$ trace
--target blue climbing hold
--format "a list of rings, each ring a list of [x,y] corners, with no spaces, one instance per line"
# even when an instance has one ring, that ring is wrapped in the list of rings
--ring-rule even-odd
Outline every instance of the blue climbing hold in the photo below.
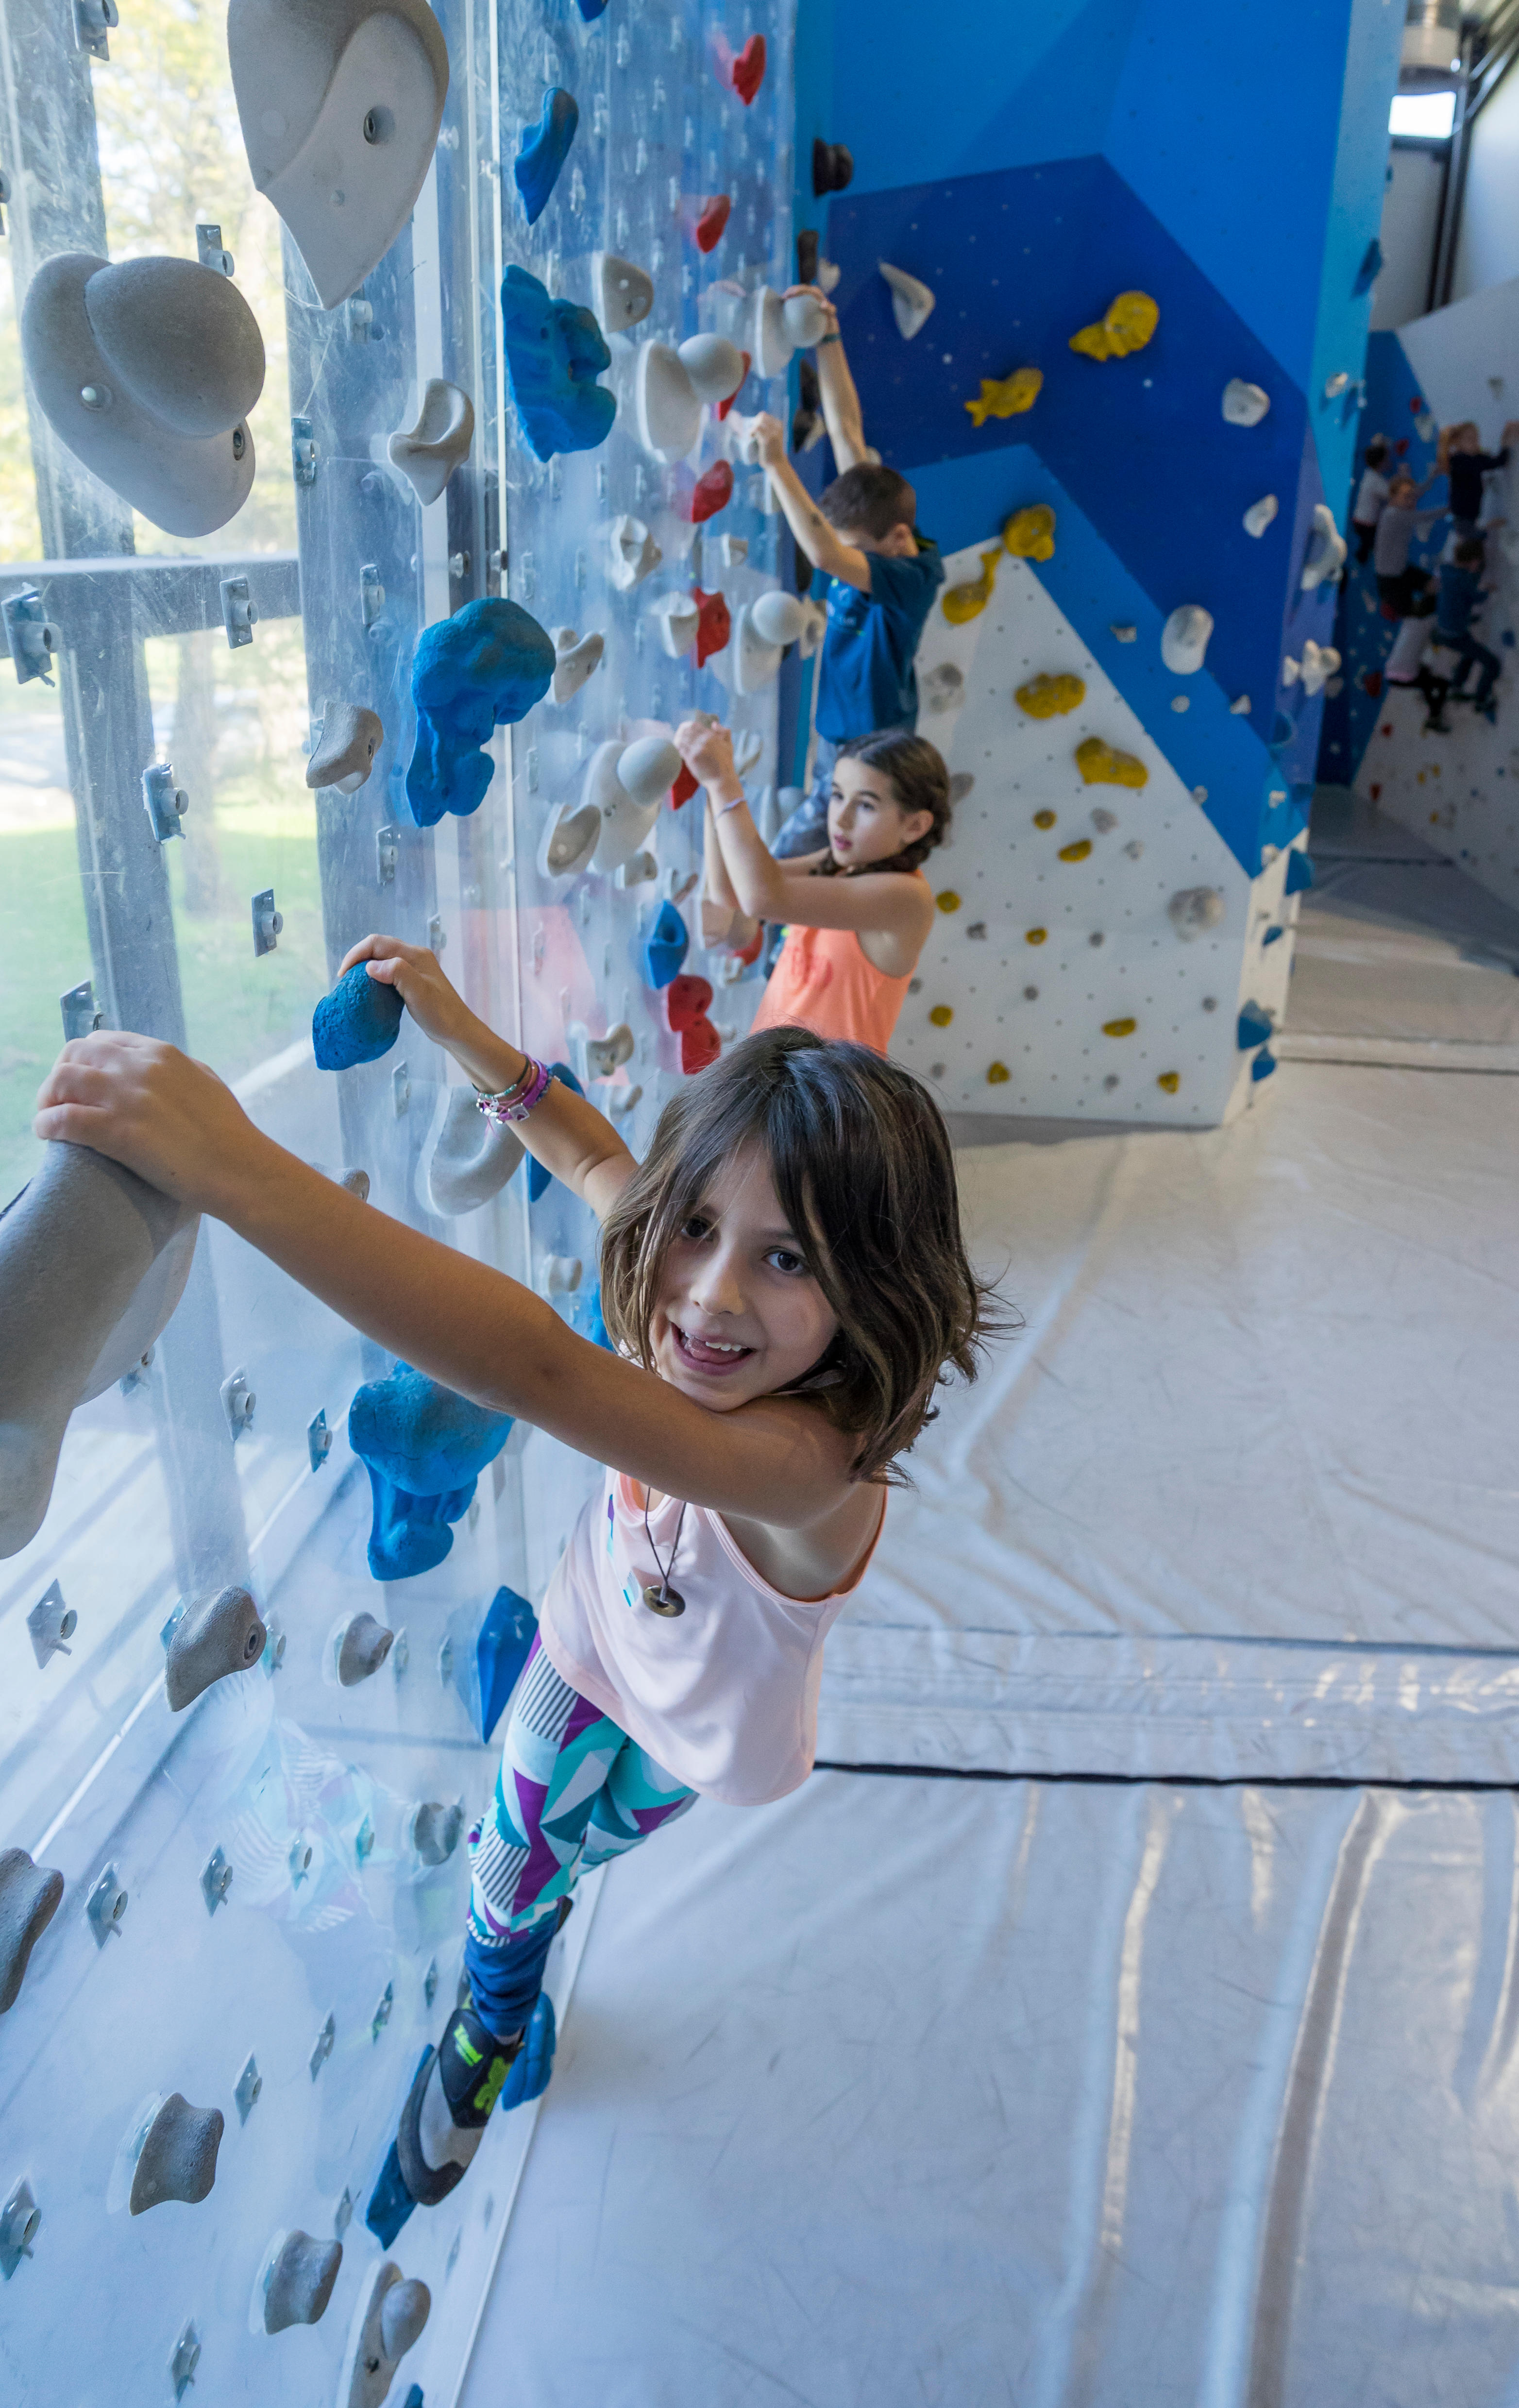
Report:
[[[1288,854],[1284,884],[1284,894],[1290,896],[1307,891],[1313,886],[1315,878],[1313,864],[1306,852],[1295,848]]]
[[[1262,941],[1264,946],[1268,946],[1281,939],[1285,933],[1283,927],[1279,924],[1272,924],[1266,929]]]
[[[611,365],[610,351],[592,310],[566,299],[552,299],[542,282],[518,265],[507,269],[501,291],[505,348],[511,395],[524,437],[537,458],[546,462],[558,452],[590,450],[607,440],[617,411],[613,394],[595,380]]]
[[[366,961],[361,961],[351,968],[329,994],[319,999],[312,1015],[312,1040],[317,1068],[336,1071],[380,1058],[395,1043],[405,1006],[397,989],[369,978]]]
[[[416,2203],[401,2174],[397,2145],[393,2139],[365,2212],[365,2224],[387,2250],[391,2247],[411,2214]],[[413,2083],[430,2056],[430,2049],[424,2049],[412,2077]]]
[[[656,989],[667,986],[680,972],[689,948],[689,932],[682,917],[672,902],[666,900],[660,907],[652,930],[641,948],[645,983]]]
[[[1240,1010],[1237,1026],[1237,1038],[1240,1050],[1247,1051],[1265,1044],[1273,1034],[1273,1024],[1258,1005],[1248,1001]]]
[[[1276,1059],[1268,1049],[1264,1048],[1252,1060],[1251,1074],[1253,1082],[1257,1083],[1273,1074],[1278,1066]]]
[[[1297,732],[1296,721],[1279,709],[1275,714],[1272,734],[1268,743],[1268,751],[1275,757],[1279,757],[1292,741]]]
[[[1359,296],[1369,292],[1380,274],[1383,264],[1383,256],[1379,239],[1373,236],[1367,247],[1353,289],[1354,294]]]
[[[529,1602],[505,1584],[498,1589],[481,1625],[476,1646],[482,1742],[489,1742],[524,1664],[537,1630],[537,1618]]]
[[[595,1344],[609,1352],[615,1352],[602,1312],[600,1284],[598,1281],[591,1288],[585,1302],[584,1335]]]
[[[535,223],[547,204],[566,158],[579,123],[578,105],[570,93],[556,86],[545,95],[537,127],[522,129],[513,172],[528,224]]]
[[[1501,632],[1500,641],[1505,648],[1512,649],[1515,645],[1515,635],[1513,629],[1506,629]]]
[[[441,1563],[452,1546],[451,1526],[468,1510],[479,1475],[499,1453],[512,1426],[511,1415],[488,1411],[399,1361],[390,1378],[359,1387],[347,1416],[350,1444],[369,1470],[374,1512],[367,1554],[371,1575],[380,1582],[410,1578]]]
[[[540,1993],[528,2022],[526,2039],[501,2088],[497,2104],[502,2113],[540,2097],[550,2083],[556,2048],[556,2027],[552,2001],[547,1993]]]
[[[595,21],[605,11],[609,0],[578,0],[579,8],[583,21],[589,22]]]
[[[493,598],[470,602],[446,620],[423,629],[418,638],[412,666],[412,695],[417,711],[416,744],[406,780],[406,799],[413,822],[420,826],[435,825],[446,810],[466,817],[478,809],[494,775],[494,765],[482,750],[496,724],[518,723],[548,691],[556,663],[552,641],[535,619],[515,601]]]
[[[552,1182],[552,1174],[534,1157],[528,1157],[528,1203],[536,1203]],[[559,1080],[578,1095],[583,1095],[583,1089],[574,1072],[567,1065],[557,1061],[550,1066],[551,1078]]]
[[[402,2404],[402,2408],[424,2408],[424,2394],[420,2384],[412,2383]]]

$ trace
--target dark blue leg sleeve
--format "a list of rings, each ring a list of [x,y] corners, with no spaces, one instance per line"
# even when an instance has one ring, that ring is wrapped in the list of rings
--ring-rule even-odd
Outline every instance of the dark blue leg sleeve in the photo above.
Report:
[[[465,1962],[477,2013],[496,2039],[504,2040],[526,2026],[540,1990],[547,1956],[560,1919],[551,1915],[541,1925],[506,1944],[487,1944],[478,1940],[472,1931],[466,1934]]]

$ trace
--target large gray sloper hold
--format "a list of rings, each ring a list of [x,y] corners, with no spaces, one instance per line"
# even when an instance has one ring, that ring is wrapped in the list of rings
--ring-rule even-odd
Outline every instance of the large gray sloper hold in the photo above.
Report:
[[[265,2332],[273,2335],[298,2324],[311,2325],[321,2320],[328,2305],[344,2254],[340,2241],[322,2242],[297,2229],[287,2233],[270,2270],[265,2297]]]
[[[187,1608],[175,1627],[168,1644],[165,1681],[167,1699],[172,1712],[179,1713],[216,1682],[234,1673],[248,1671],[260,1661],[268,1633],[247,1589],[228,1585]]]
[[[394,242],[411,214],[433,156],[449,86],[448,46],[425,0],[229,0],[227,41],[234,89],[252,182],[273,204],[297,245],[323,308],[330,310],[351,296]]]
[[[0,1558],[16,1554],[32,1540],[45,1516],[69,1414],[136,1368],[171,1316],[189,1275],[199,1217],[90,1148],[56,1142],[48,1145],[39,1173],[0,1216]]]
[[[8,2011],[19,1994],[35,1944],[55,1913],[64,1888],[63,1874],[54,1869],[36,1866],[28,1854],[18,1846],[0,1851],[0,2014]]]
[[[128,2202],[131,2214],[136,2216],[165,2201],[199,2204],[214,2186],[218,2155],[225,2120],[220,2109],[199,2110],[175,2091],[162,2100],[149,2126],[135,2167]]]
[[[416,1169],[416,1193],[424,1209],[437,1218],[456,1218],[480,1208],[501,1190],[516,1170],[526,1150],[512,1126],[489,1121],[479,1110],[474,1087],[453,1084],[441,1091]]]
[[[351,1619],[339,1635],[337,1658],[337,1676],[341,1686],[353,1687],[378,1671],[390,1654],[395,1633],[364,1612]]]
[[[415,2278],[404,2278],[394,2260],[385,2260],[374,2274],[359,2330],[352,2346],[352,2362],[345,2408],[380,2408],[387,2398],[400,2360],[420,2336],[430,2314],[431,2296],[426,2285]]]
[[[306,785],[311,790],[334,787],[344,794],[357,792],[370,777],[375,754],[384,741],[384,730],[380,716],[370,709],[336,698],[324,700],[319,737],[307,764]]]
[[[229,280],[196,262],[162,256],[111,263],[90,252],[58,253],[39,266],[26,293],[21,316],[22,350],[42,408],[64,443],[109,488],[166,533],[197,537],[220,529],[240,509],[253,483],[256,453],[246,419],[263,390],[265,362],[262,336],[249,306]]]

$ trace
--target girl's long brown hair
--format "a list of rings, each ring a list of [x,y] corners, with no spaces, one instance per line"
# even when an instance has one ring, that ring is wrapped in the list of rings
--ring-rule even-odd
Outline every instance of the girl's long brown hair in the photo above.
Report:
[[[973,1380],[986,1340],[1010,1326],[968,1260],[961,1229],[953,1161],[944,1120],[925,1088],[909,1073],[862,1046],[783,1025],[752,1035],[681,1088],[662,1113],[649,1154],[628,1182],[604,1225],[601,1241],[601,1302],[609,1334],[635,1359],[652,1368],[651,1327],[669,1247],[724,1168],[749,1144],[763,1147],[781,1204],[839,1326],[828,1349],[801,1383],[838,1427],[858,1437],[854,1478],[902,1485],[897,1461],[933,1415],[935,1392],[952,1375]]]

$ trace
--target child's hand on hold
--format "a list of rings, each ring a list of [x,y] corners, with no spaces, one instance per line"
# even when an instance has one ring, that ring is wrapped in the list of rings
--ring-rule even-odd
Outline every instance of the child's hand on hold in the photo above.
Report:
[[[131,1033],[103,1030],[66,1044],[38,1093],[34,1132],[40,1139],[87,1146],[127,1167],[155,1188],[197,1209],[215,1212],[236,1198],[264,1140],[230,1090],[213,1071],[166,1044]]]
[[[786,433],[778,420],[767,413],[761,413],[741,422],[741,431],[746,452],[767,469],[783,466],[786,459]]]
[[[725,727],[703,714],[683,722],[676,731],[675,742],[688,769],[700,783],[709,788],[724,781],[736,783],[731,734]]]
[[[782,301],[796,297],[808,297],[815,301],[824,312],[826,322],[823,340],[838,333],[838,319],[836,306],[818,284],[795,284],[789,288],[782,296]]]
[[[394,988],[423,1032],[445,1049],[466,1039],[473,1025],[473,1017],[429,949],[411,945],[386,935],[370,934],[351,948],[340,966],[339,978],[361,960],[370,963],[369,977]]]

